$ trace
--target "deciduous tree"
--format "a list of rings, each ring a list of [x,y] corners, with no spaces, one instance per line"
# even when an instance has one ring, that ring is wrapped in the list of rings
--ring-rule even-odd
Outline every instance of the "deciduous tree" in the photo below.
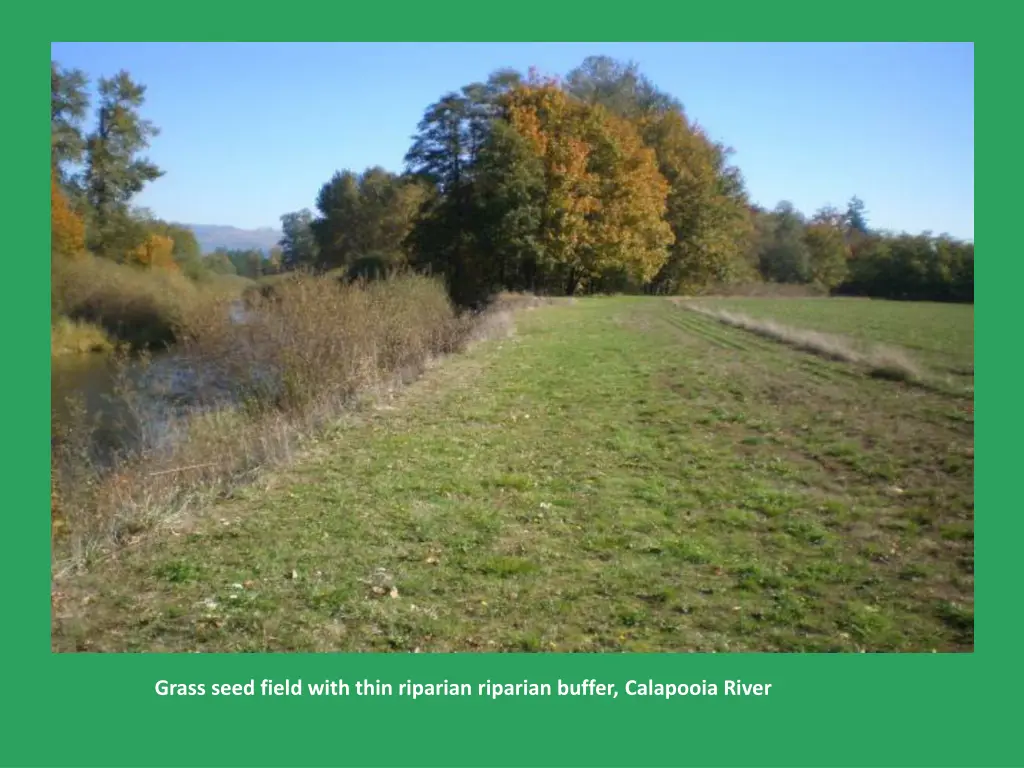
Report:
[[[55,172],[51,172],[51,251],[58,256],[74,257],[80,254],[85,248],[85,229],[83,220],[71,207],[59,183]]]
[[[816,222],[809,225],[804,232],[804,239],[808,252],[808,269],[810,280],[831,290],[841,284],[848,274],[849,249],[845,241],[843,230],[837,226],[822,222]]]
[[[314,267],[318,259],[318,250],[316,238],[312,229],[313,215],[307,208],[300,211],[285,214],[281,217],[282,227],[282,237],[279,243],[282,251],[281,262],[283,268],[289,270]]]

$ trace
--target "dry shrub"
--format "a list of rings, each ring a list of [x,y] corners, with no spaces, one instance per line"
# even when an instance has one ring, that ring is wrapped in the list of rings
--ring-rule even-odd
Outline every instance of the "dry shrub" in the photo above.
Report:
[[[746,330],[766,338],[781,342],[795,348],[833,360],[851,363],[865,367],[872,376],[915,383],[923,381],[924,376],[919,366],[902,350],[878,345],[865,347],[859,346],[849,337],[801,329],[783,325],[770,320],[755,319],[742,314],[707,308],[688,302],[680,302],[688,309],[713,318],[725,324]]]
[[[74,320],[87,322],[101,327],[111,336],[141,348],[171,343],[175,338],[175,329],[193,310],[196,305],[207,299],[208,293],[180,274],[161,269],[150,269],[118,264],[86,253],[73,260],[54,256],[51,273],[52,314],[66,316]]]
[[[345,284],[331,278],[301,275],[275,283],[273,292],[250,295],[242,322],[233,320],[224,303],[208,303],[182,323],[181,353],[198,366],[217,373],[219,379],[230,383],[232,398],[261,406],[300,410],[317,400],[343,401],[358,392],[409,369],[419,369],[432,356],[454,351],[463,339],[453,307],[440,284],[421,276],[407,275],[380,282]]]
[[[232,316],[233,304],[226,298],[196,302],[177,325],[176,366],[190,375],[198,388],[193,405],[146,432],[135,450],[99,467],[90,449],[90,424],[75,424],[54,439],[51,505],[55,537],[53,550],[56,574],[145,530],[184,519],[218,495],[255,479],[263,468],[288,462],[359,394],[415,376],[436,356],[456,351],[482,333],[508,332],[508,319],[493,311],[458,318],[440,282],[409,274],[370,284],[342,284],[331,278],[302,275],[278,282],[272,295],[252,297],[244,317]],[[131,388],[138,379],[125,376],[121,398],[130,405],[141,394]],[[144,413],[137,420],[146,429]]]
[[[51,355],[74,354],[109,351],[113,348],[114,344],[104,329],[91,323],[79,320],[73,320],[64,316],[56,316],[51,324]]]

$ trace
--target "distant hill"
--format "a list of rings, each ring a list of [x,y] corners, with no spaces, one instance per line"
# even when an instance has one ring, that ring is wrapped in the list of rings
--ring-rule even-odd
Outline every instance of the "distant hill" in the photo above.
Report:
[[[218,248],[225,248],[230,250],[241,249],[258,249],[267,253],[275,246],[281,238],[281,232],[272,228],[244,229],[222,225],[208,225],[184,224],[194,232],[203,253],[209,253],[214,251]]]

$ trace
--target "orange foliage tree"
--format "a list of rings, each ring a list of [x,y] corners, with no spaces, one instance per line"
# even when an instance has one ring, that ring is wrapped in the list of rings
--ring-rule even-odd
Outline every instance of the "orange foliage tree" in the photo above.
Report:
[[[161,235],[151,234],[130,253],[130,261],[139,265],[156,269],[163,269],[176,272],[179,268],[173,257],[174,241],[171,237]]]
[[[665,262],[667,246],[673,241],[672,229],[663,221],[668,185],[658,170],[655,154],[645,146],[632,124],[609,114],[603,108],[586,104],[566,93],[555,81],[531,77],[528,82],[511,89],[502,100],[509,123],[526,140],[541,160],[545,175],[545,190],[538,241],[548,263],[544,266],[562,276],[567,293],[573,293],[577,287],[611,271],[624,271],[643,281],[651,279]]]
[[[72,209],[66,196],[57,181],[55,175],[51,174],[51,251],[64,256],[74,257],[82,253],[85,247],[85,227],[82,218]]]

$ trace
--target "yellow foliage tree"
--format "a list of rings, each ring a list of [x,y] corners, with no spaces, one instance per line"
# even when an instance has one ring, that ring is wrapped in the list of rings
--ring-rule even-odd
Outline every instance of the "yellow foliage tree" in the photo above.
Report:
[[[594,127],[594,147],[592,167],[600,179],[599,204],[593,223],[595,233],[592,264],[588,265],[592,274],[621,270],[643,284],[653,279],[666,261],[668,248],[675,239],[671,228],[665,220],[668,184],[659,171],[655,153],[645,146],[634,125],[597,107],[597,120]]]
[[[743,273],[748,267],[744,258],[754,228],[739,179],[727,171],[725,151],[714,143],[698,128],[689,125],[684,115],[679,110],[668,110],[641,117],[639,124],[646,144],[655,150],[660,171],[670,186],[666,217],[676,237],[669,258],[659,278],[660,287],[671,292],[682,292],[704,285],[747,277]]]
[[[51,174],[51,251],[59,255],[73,258],[81,254],[85,248],[85,228],[83,220],[71,207],[67,198],[53,174]]]
[[[552,81],[531,76],[529,81],[508,91],[503,102],[509,123],[530,145],[543,164],[546,184],[538,241],[548,269],[561,273],[567,293],[608,271],[622,270],[646,281],[653,277],[665,261],[667,247],[672,241],[672,231],[663,220],[668,185],[659,173],[654,153],[645,148],[633,125],[572,97]]]
[[[151,234],[130,253],[130,261],[142,266],[154,269],[163,269],[176,272],[179,268],[173,257],[174,241],[171,237],[161,235]]]

